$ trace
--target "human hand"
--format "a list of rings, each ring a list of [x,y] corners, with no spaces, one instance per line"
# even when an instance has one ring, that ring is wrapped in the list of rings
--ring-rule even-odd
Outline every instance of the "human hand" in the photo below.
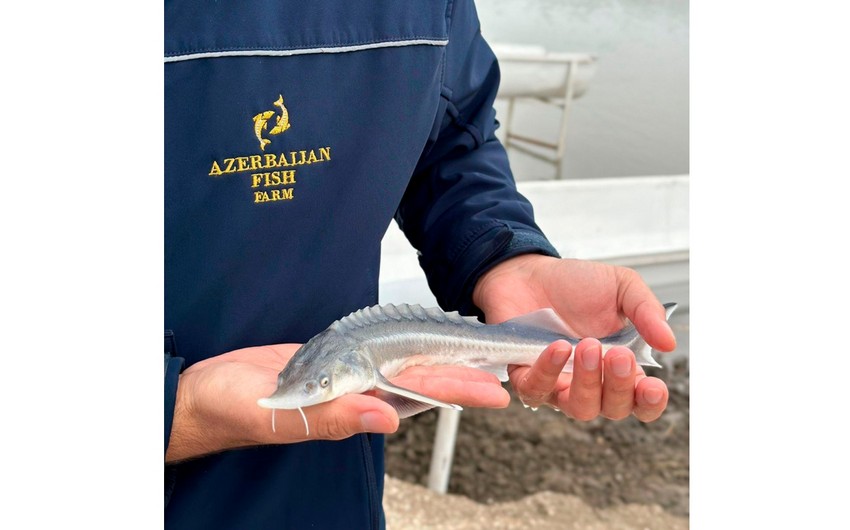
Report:
[[[627,317],[651,346],[661,351],[672,351],[676,344],[674,335],[666,321],[665,310],[636,272],[632,270],[591,261],[553,258],[539,255],[523,255],[501,263],[482,276],[473,292],[473,302],[484,311],[488,323],[497,323],[545,307],[553,308],[577,337],[603,337],[621,329]],[[572,352],[569,343],[560,340],[546,348],[533,367],[513,367],[510,371],[512,384],[524,402],[530,406],[550,405],[579,420],[589,420],[599,415],[612,419],[621,419],[633,414],[641,421],[656,420],[667,406],[668,389],[661,379],[648,377],[635,362],[633,353],[626,348],[612,348],[602,360],[599,341],[585,338],[576,348],[573,373],[565,374],[560,372]]]
[[[339,440],[361,432],[392,433],[398,428],[399,419],[395,409],[380,399],[366,394],[348,394],[326,403],[303,408],[311,429],[308,437],[300,413],[294,410],[269,411],[257,405],[257,399],[273,394],[279,373],[301,345],[297,344],[280,344],[237,350],[196,363],[184,371],[179,382],[171,437],[165,462],[174,462],[238,447],[269,444],[292,443],[316,439]],[[392,380],[396,384],[447,402],[470,406],[500,408],[507,406],[510,398],[494,375],[474,369],[454,366],[420,367],[407,369]],[[276,414],[276,428],[273,432],[271,414]]]

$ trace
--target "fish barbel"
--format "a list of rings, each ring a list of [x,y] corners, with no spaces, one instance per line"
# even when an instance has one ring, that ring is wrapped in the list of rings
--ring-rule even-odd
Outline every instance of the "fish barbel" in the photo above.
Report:
[[[496,325],[483,324],[474,317],[465,317],[456,312],[444,312],[438,308],[423,308],[418,305],[389,304],[364,308],[338,320],[299,348],[278,377],[278,387],[270,397],[257,400],[261,407],[273,409],[296,409],[326,402],[343,395],[377,389],[379,396],[393,406],[402,419],[436,406],[460,410],[460,406],[442,402],[416,392],[393,385],[388,379],[409,367],[417,365],[459,365],[485,370],[495,374],[502,381],[508,381],[507,365],[532,365],[547,346],[557,340],[563,339],[575,346],[579,341],[552,309],[541,309]],[[615,345],[631,348],[639,365],[661,367],[651,356],[651,348],[638,333],[633,324],[629,323],[622,330],[601,339],[603,355]],[[678,304],[664,304],[668,320]],[[573,361],[571,356],[563,371],[572,371]]]

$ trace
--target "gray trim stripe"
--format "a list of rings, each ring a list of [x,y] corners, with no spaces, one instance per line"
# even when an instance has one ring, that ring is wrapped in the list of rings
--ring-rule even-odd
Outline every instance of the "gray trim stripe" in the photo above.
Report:
[[[242,56],[286,56],[310,54],[341,53],[381,48],[423,45],[444,46],[448,44],[448,40],[415,39],[417,40],[393,41],[380,42],[358,45],[314,48],[269,50],[265,49],[237,50],[218,51],[197,53],[165,57],[164,62],[173,62],[207,58]]]

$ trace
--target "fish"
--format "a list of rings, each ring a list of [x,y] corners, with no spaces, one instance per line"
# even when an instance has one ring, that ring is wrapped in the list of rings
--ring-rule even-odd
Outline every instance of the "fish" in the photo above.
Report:
[[[283,97],[280,94],[278,100],[273,103],[281,109],[281,115],[276,118],[276,126],[268,133],[271,135],[275,135],[283,133],[291,127],[289,120],[289,115],[288,111],[284,105]]]
[[[461,316],[458,312],[445,312],[438,308],[404,304],[387,304],[363,308],[336,321],[299,348],[278,376],[277,387],[272,395],[258,400],[258,406],[270,409],[299,410],[309,431],[303,408],[327,402],[346,394],[361,393],[372,390],[396,409],[402,419],[435,407],[462,410],[459,405],[443,402],[411,390],[394,385],[388,380],[408,367],[419,365],[460,365],[492,372],[503,382],[508,380],[507,365],[532,365],[547,346],[562,338],[574,346],[581,340],[571,335],[568,327],[551,308],[540,309],[499,324],[484,324],[474,317]],[[603,355],[614,346],[626,346],[634,352],[637,363],[644,366],[661,367],[652,357],[651,348],[628,321],[624,328],[601,339]],[[678,306],[674,302],[664,305],[667,319]],[[571,356],[563,371],[572,372],[573,360]]]
[[[264,150],[267,144],[271,143],[271,141],[262,137],[262,130],[267,129],[267,121],[275,114],[274,111],[265,111],[253,117],[254,125],[254,132],[260,143],[261,150]]]

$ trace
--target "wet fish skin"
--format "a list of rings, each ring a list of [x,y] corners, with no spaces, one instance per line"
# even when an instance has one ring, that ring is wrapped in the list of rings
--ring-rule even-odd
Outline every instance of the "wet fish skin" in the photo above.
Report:
[[[483,324],[473,317],[463,317],[458,313],[406,304],[365,307],[337,321],[301,347],[279,375],[277,389],[271,396],[257,401],[261,407],[277,409],[294,409],[326,402],[348,393],[360,393],[374,389],[405,417],[436,406],[460,408],[394,385],[387,380],[406,368],[417,365],[461,365],[490,371],[506,382],[508,364],[531,365],[548,345],[562,338],[575,346],[581,339],[571,336],[566,326],[552,309],[539,310],[496,325]],[[630,322],[621,330],[600,340],[604,354],[614,346],[627,346],[634,352],[639,365],[661,367],[651,356],[651,349]],[[666,304],[667,319],[676,308],[676,304]],[[572,371],[572,357],[563,371]]]

